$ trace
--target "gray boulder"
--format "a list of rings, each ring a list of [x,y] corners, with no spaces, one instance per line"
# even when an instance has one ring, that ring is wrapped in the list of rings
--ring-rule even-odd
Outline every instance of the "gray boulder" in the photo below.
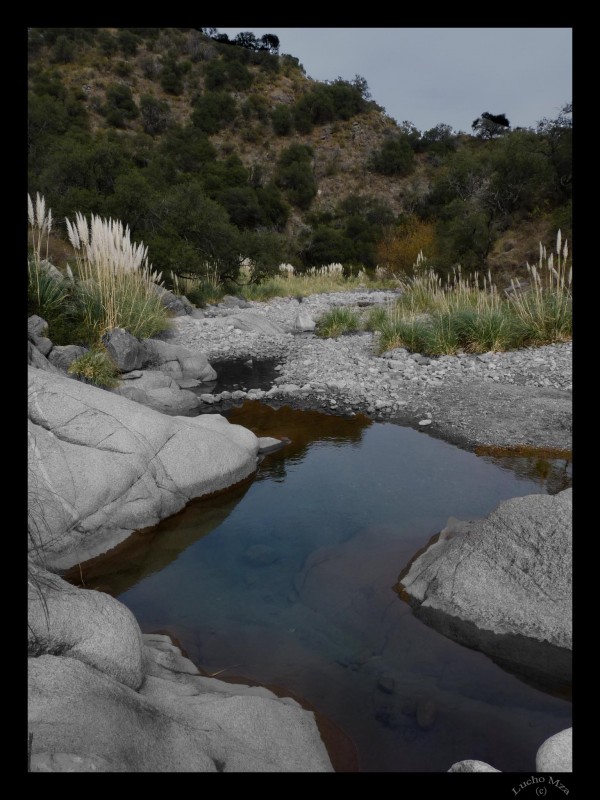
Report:
[[[279,325],[258,314],[249,313],[242,315],[238,315],[231,317],[228,321],[236,328],[243,331],[259,333],[271,336],[280,336],[285,334],[285,330]]]
[[[552,736],[543,743],[538,750],[536,756],[536,771],[541,772],[572,772],[572,728],[568,728]]]
[[[50,262],[44,259],[40,262],[40,266],[49,276],[58,281],[62,281],[66,279],[63,273]]]
[[[99,670],[133,689],[138,689],[143,681],[142,639],[139,625],[127,607],[110,596],[100,592],[79,590],[55,575],[32,566],[30,572],[28,606],[28,634],[29,654],[35,656],[45,653],[55,653],[68,652],[69,656]]]
[[[66,372],[71,363],[87,352],[87,348],[75,345],[69,345],[65,346],[54,346],[48,357],[51,364],[64,372]]]
[[[547,679],[569,681],[571,669],[572,591],[572,491],[567,489],[554,496],[531,495],[502,502],[484,521],[465,524],[451,519],[439,538],[408,566],[399,579],[401,589],[405,590],[418,617],[450,637],[487,653],[502,665],[543,681]]]
[[[220,304],[228,308],[246,308],[251,307],[251,304],[242,297],[235,296],[229,295],[224,295],[222,299]]]
[[[316,323],[310,315],[305,311],[299,311],[296,317],[294,324],[294,330],[297,332],[305,332],[314,331],[316,327]]]
[[[61,374],[62,374],[61,370],[51,364],[50,362],[30,340],[28,343],[28,365],[40,369]]]
[[[30,598],[29,624],[32,629],[28,670],[28,730],[32,734],[31,771],[58,772],[213,772],[333,771],[313,716],[289,698],[278,698],[265,688],[230,684],[201,676],[195,665],[182,655],[167,636],[156,634],[143,636],[133,615],[118,601],[98,592],[78,589],[45,572],[35,569],[32,576],[38,583]]]
[[[214,381],[218,376],[203,353],[193,353],[184,347],[153,339],[146,339],[141,342],[144,353],[143,366],[151,366],[164,372],[175,380],[195,379],[204,382]]]
[[[122,380],[118,387],[112,390],[116,394],[142,404],[157,411],[174,416],[181,415],[186,415],[196,410],[201,404],[197,395],[192,392],[182,390],[177,382],[160,370],[146,370],[140,373],[135,380]]]
[[[48,323],[44,319],[37,315],[32,315],[28,317],[28,335],[35,337],[43,337],[48,331]]]
[[[123,372],[127,372],[140,369],[143,364],[145,353],[138,339],[122,328],[115,328],[105,334],[102,339],[110,358],[118,369]]]
[[[159,297],[163,306],[174,316],[185,316],[188,312],[179,297],[168,290],[155,284],[152,284],[153,289]]]
[[[485,762],[474,760],[464,760],[454,763],[448,770],[448,772],[501,772]]]
[[[190,499],[223,489],[245,478],[256,469],[258,438],[244,427],[229,424],[224,417],[170,417],[110,392],[55,374],[29,367],[29,477],[28,504],[31,520],[49,567],[67,567],[114,546],[132,531],[151,525],[181,509]]]

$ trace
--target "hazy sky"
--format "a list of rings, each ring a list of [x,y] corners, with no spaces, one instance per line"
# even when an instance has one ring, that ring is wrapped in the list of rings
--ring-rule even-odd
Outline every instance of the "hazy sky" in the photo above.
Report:
[[[471,132],[471,122],[485,111],[495,114],[506,114],[512,126],[532,127],[542,117],[555,117],[563,105],[572,100],[572,28],[256,28],[248,25],[237,28],[217,28],[231,38],[241,31],[251,31],[258,37],[271,32],[280,38],[280,54],[287,53],[299,58],[308,76],[316,80],[353,79],[356,74],[366,78],[374,100],[385,108],[387,114],[400,123],[408,119],[422,132],[443,121],[457,130]]]

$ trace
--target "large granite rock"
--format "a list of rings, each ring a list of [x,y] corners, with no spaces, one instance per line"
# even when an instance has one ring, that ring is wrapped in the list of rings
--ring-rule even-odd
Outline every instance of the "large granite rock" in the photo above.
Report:
[[[138,339],[124,329],[120,328],[115,328],[105,334],[102,339],[110,358],[118,369],[122,372],[127,372],[140,369],[144,361],[145,353]]]
[[[204,382],[214,381],[218,376],[203,353],[193,353],[184,347],[153,339],[142,340],[142,345],[144,352],[143,366],[159,369],[175,380],[195,379]]]
[[[411,562],[399,579],[399,587],[414,607],[416,616],[450,637],[487,653],[502,665],[542,682],[549,680],[570,681],[572,634],[572,491],[567,489],[554,496],[531,495],[502,502],[484,521],[464,524],[452,519],[436,541]]]
[[[133,689],[139,689],[143,680],[142,640],[139,625],[127,607],[110,596],[100,592],[79,590],[55,575],[32,565],[30,569],[28,605],[28,638],[29,654],[35,656],[46,653],[58,654],[67,652],[69,656],[97,669]]]
[[[60,375],[29,367],[29,489],[28,504],[32,528],[50,566],[66,567],[104,551],[126,537],[131,531],[151,525],[181,509],[190,499],[223,489],[247,477],[256,469],[258,438],[244,427],[229,424],[222,416],[170,417],[114,394]]]
[[[42,582],[39,602],[33,607],[33,624],[39,636],[29,654],[28,729],[32,735],[31,770],[49,772],[333,772],[312,712],[303,710],[293,699],[279,698],[264,688],[230,684],[200,675],[194,664],[183,656],[166,635],[142,635],[132,615],[118,601],[94,591],[75,589],[58,580],[50,587]],[[44,636],[43,599],[46,603],[48,635]],[[38,578],[53,578],[40,572]]]

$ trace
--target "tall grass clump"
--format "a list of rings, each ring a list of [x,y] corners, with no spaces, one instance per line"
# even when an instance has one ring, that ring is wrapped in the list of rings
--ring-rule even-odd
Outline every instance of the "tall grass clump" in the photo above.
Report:
[[[326,313],[317,321],[316,334],[322,337],[336,337],[345,333],[356,331],[360,328],[361,321],[359,315],[355,310],[348,308],[338,308],[332,309]]]
[[[511,290],[507,301],[522,326],[525,339],[533,344],[543,344],[551,342],[569,340],[572,336],[572,265],[567,268],[568,258],[568,244],[565,239],[564,246],[561,241],[561,231],[558,230],[556,242],[556,267],[554,263],[554,253],[547,254],[546,249],[540,242],[540,253],[537,267],[527,264],[529,286],[525,291],[518,280],[511,280]]]
[[[399,346],[429,355],[454,354],[460,351],[475,353],[506,350],[570,340],[572,333],[572,267],[567,268],[568,250],[567,242],[562,243],[560,230],[557,237],[555,254],[547,255],[546,250],[540,243],[540,258],[537,267],[527,266],[529,281],[524,285],[513,279],[505,297],[498,292],[490,273],[463,275],[459,265],[444,280],[431,268],[423,269],[423,262],[414,265],[413,275],[400,281],[402,294],[397,304],[383,315],[377,310],[369,320],[370,328],[379,332],[379,349],[383,351]]]
[[[162,285],[161,274],[155,272],[147,261],[147,249],[142,243],[136,244],[131,243],[129,227],[124,227],[120,221],[92,215],[89,225],[82,213],[77,212],[74,224],[66,218],[67,234],[75,252],[77,274],[76,297],[88,330],[93,333],[93,339],[98,342],[104,333],[116,327],[124,328],[137,338],[148,338],[168,328],[170,319],[153,285]]]
[[[28,212],[29,230],[31,241],[31,251],[28,257],[28,303],[30,311],[46,319],[55,315],[61,309],[69,292],[69,285],[67,281],[58,279],[51,274],[47,268],[48,244],[53,222],[51,210],[46,210],[45,199],[37,192],[35,204],[28,194]],[[41,257],[44,250],[44,258]]]

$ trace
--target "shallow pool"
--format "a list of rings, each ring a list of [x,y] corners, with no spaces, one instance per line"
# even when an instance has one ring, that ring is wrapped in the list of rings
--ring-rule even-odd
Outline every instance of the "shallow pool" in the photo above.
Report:
[[[486,761],[504,772],[533,770],[536,750],[547,737],[572,724],[570,702],[538,690],[500,668],[486,656],[447,639],[417,620],[393,589],[400,571],[420,547],[444,526],[448,517],[469,518],[487,515],[500,501],[514,496],[555,491],[570,484],[570,461],[555,458],[529,468],[513,456],[505,468],[498,459],[477,456],[421,432],[387,423],[375,423],[360,415],[348,419],[248,403],[228,414],[230,421],[246,425],[258,434],[288,437],[293,443],[262,460],[255,478],[221,495],[194,502],[175,517],[134,536],[110,554],[83,565],[85,585],[113,593],[133,611],[144,631],[172,632],[198,667],[223,679],[244,677],[291,691],[331,719],[353,741],[361,771],[446,771],[453,762],[467,758]]]

